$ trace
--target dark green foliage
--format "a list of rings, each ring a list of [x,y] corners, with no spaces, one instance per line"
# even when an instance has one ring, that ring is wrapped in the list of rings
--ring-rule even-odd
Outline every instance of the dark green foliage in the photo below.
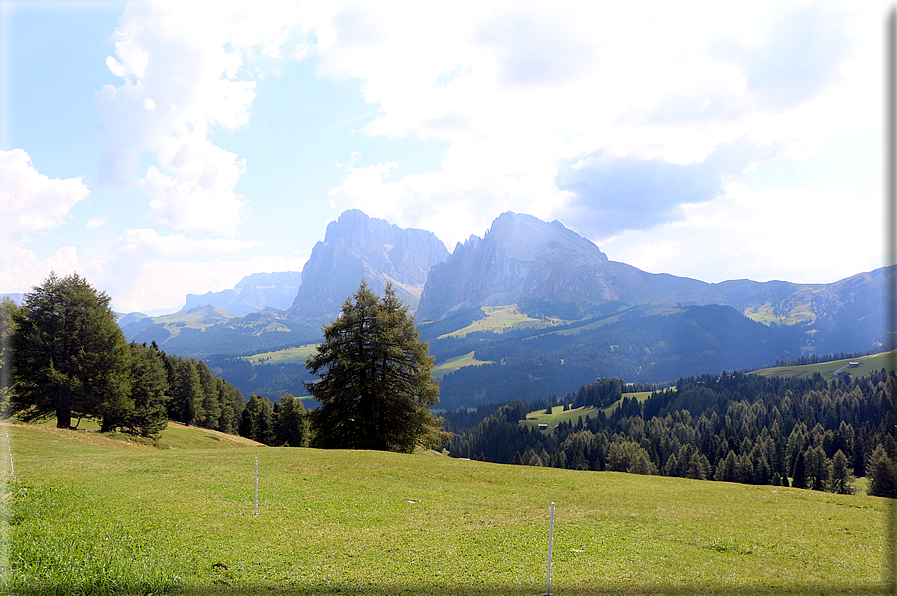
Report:
[[[266,397],[252,394],[245,407],[243,415],[248,421],[248,434],[242,435],[267,445],[275,445],[274,418],[274,407],[270,400]]]
[[[527,464],[527,453],[545,451],[550,465],[573,469],[635,471],[730,482],[789,486],[789,474],[795,487],[849,493],[853,479],[849,462],[865,461],[871,489],[881,495],[897,489],[897,443],[888,425],[891,394],[897,387],[890,374],[880,370],[860,378],[830,384],[819,375],[803,379],[770,378],[737,373],[679,379],[676,390],[656,391],[642,402],[627,396],[615,403],[612,415],[605,415],[603,410],[579,417],[575,422],[562,422],[548,434],[519,424],[529,411],[541,411],[546,402],[511,402],[490,413],[484,405],[474,414],[447,412],[446,419],[466,426],[452,428],[456,433],[448,446],[452,455],[509,464],[517,451]],[[868,451],[877,444],[874,454]]]
[[[168,419],[233,433],[242,407],[242,397],[237,390],[211,373],[203,362],[167,356],[154,342],[150,347],[133,342],[128,346],[109,306],[110,299],[76,274],[62,279],[52,274],[43,284],[27,295],[21,310],[4,303],[0,308],[0,332],[7,334],[12,326],[5,322],[9,313],[16,331],[13,337],[15,382],[11,411],[26,421],[56,416],[58,427],[69,428],[73,417],[89,417],[99,420],[101,432],[119,430],[147,437],[157,434],[166,427]],[[6,359],[7,353],[0,350],[0,358]]]
[[[161,354],[154,348],[132,342],[129,347],[131,358],[131,372],[133,381],[131,395],[133,406],[130,417],[123,421],[121,425],[132,433],[147,437],[157,434],[167,426],[168,418],[166,406],[169,391],[168,380]]]
[[[85,279],[74,274],[61,279],[52,273],[45,282],[26,296],[23,304],[14,317],[15,331],[13,345],[14,388],[10,410],[25,420],[45,419],[55,415],[59,428],[70,428],[73,417],[89,417],[101,420],[104,427],[115,426],[129,415],[130,374],[128,346],[109,306],[110,298],[105,293],[96,291]]]
[[[307,366],[319,379],[306,385],[307,390],[322,405],[313,413],[314,445],[319,447],[387,450],[409,452],[419,445],[432,445],[442,440],[438,422],[429,409],[438,402],[438,386],[431,377],[433,359],[428,354],[428,343],[420,341],[413,319],[390,285],[386,286],[384,297],[380,300],[362,280],[359,290],[344,303],[340,316],[324,328],[324,340],[306,362]]]
[[[18,307],[9,298],[5,297],[0,302],[0,415],[7,417],[9,408],[9,390],[11,378],[12,358],[12,345],[14,330],[14,320],[18,311]]]
[[[806,467],[807,487],[812,489],[821,491],[826,490],[828,480],[830,475],[831,463],[820,445],[814,448],[808,448],[805,454]]]
[[[309,434],[307,413],[301,401],[289,394],[282,396],[274,405],[267,397],[252,394],[243,411],[239,423],[239,434],[270,446],[307,447]]]
[[[308,439],[308,423],[305,409],[300,399],[295,398],[289,394],[285,394],[274,405],[274,426],[275,444],[292,447],[303,447],[307,445]]]
[[[798,454],[795,464],[791,484],[794,488],[800,488],[805,489],[810,487],[807,474],[805,457],[805,453],[803,452]]]
[[[853,472],[848,466],[848,461],[846,456],[843,451],[839,449],[832,460],[829,483],[829,487],[832,492],[840,494],[853,494],[854,490],[852,484],[854,479]]]
[[[202,395],[197,408],[196,425],[207,428],[217,429],[219,425],[219,419],[221,415],[221,398],[219,385],[205,363],[201,361],[196,361],[196,368],[201,388]]]
[[[870,495],[894,498],[897,498],[897,467],[894,460],[882,445],[878,445],[873,452],[870,458],[867,468],[867,472],[870,481],[868,491]]]
[[[171,360],[171,372],[169,376],[172,398],[168,404],[168,414],[171,419],[188,425],[193,424],[197,419],[197,415],[203,399],[202,387],[195,360],[191,359],[176,358]]]

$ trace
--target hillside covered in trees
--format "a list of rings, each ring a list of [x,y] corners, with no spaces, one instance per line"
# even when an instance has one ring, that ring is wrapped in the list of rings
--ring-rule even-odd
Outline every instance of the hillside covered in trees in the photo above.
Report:
[[[497,462],[586,470],[608,470],[756,484],[791,485],[796,487],[850,493],[853,475],[870,477],[870,494],[896,496],[895,465],[897,458],[897,442],[894,436],[897,377],[883,370],[856,379],[848,378],[830,382],[818,374],[809,379],[766,377],[742,374],[712,375],[679,379],[676,387],[653,393],[641,403],[633,397],[622,397],[608,415],[605,410],[613,383],[604,380],[564,398],[560,402],[595,408],[574,422],[564,422],[547,431],[521,424],[529,411],[546,407],[546,400],[507,403],[477,422],[475,413],[449,413],[444,417],[456,432],[449,445],[451,456]],[[476,425],[464,430],[465,421]]]

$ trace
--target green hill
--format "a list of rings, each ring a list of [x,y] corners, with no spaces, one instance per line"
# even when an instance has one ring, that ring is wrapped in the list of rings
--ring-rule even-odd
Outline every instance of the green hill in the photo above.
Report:
[[[94,444],[80,439],[92,434],[7,424],[16,475],[11,481],[4,461],[4,545],[9,561],[4,587],[7,593],[105,594],[179,592],[189,594],[542,594],[545,584],[549,505],[556,502],[551,592],[558,594],[629,594],[880,593],[885,499],[662,477],[550,469],[388,453],[254,447],[155,450],[105,441]],[[259,458],[258,515],[253,515],[255,458]],[[172,436],[191,430],[171,427]]]
[[[830,379],[838,370],[857,377],[875,371],[883,369],[888,370],[897,370],[897,351],[892,351],[872,355],[820,363],[796,366],[788,366],[772,367],[753,371],[749,374],[761,376],[774,376],[790,378],[797,378],[812,377],[816,372]],[[858,366],[850,367],[850,362],[856,362]]]

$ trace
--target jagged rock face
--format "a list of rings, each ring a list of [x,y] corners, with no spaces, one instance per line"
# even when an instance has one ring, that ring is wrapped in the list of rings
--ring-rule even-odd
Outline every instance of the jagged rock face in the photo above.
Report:
[[[560,222],[547,223],[528,215],[507,212],[497,218],[483,239],[473,236],[463,244],[459,244],[449,259],[433,269],[423,292],[417,314],[419,320],[438,319],[456,310],[512,304],[524,299],[533,299],[560,302],[600,304],[611,301],[638,303],[679,301],[690,304],[710,302],[710,285],[703,282],[667,275],[650,274],[623,263],[613,262],[590,241],[563,226]]]
[[[359,210],[349,210],[328,225],[324,241],[316,244],[302,274],[302,284],[294,301],[290,313],[293,318],[311,320],[333,318],[347,298],[358,289],[363,277],[375,293],[381,294],[387,282],[391,282],[402,300],[415,310],[430,268],[448,258],[448,252],[443,243],[432,232],[416,229],[403,229],[384,220],[371,218]]]
[[[236,315],[241,316],[270,307],[282,310],[290,308],[301,284],[301,274],[297,272],[278,272],[276,273],[256,273],[245,277],[232,289],[219,292],[208,292],[202,295],[194,294],[187,294],[185,309],[200,305],[216,306]]]

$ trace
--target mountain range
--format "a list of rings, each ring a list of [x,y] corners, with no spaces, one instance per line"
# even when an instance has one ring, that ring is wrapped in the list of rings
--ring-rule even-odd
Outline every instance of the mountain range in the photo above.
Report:
[[[442,382],[442,402],[455,405],[497,401],[509,396],[570,391],[601,376],[620,376],[630,381],[656,382],[725,369],[762,367],[778,358],[870,350],[885,345],[884,303],[893,304],[894,266],[858,274],[831,284],[800,284],[783,281],[730,280],[716,284],[667,274],[648,273],[630,265],[610,260],[596,245],[560,224],[513,212],[502,213],[482,238],[473,235],[450,254],[432,232],[404,228],[351,209],[329,224],[324,239],[316,244],[300,278],[293,272],[257,274],[246,277],[232,290],[189,296],[182,312],[158,318],[132,313],[119,321],[129,339],[157,342],[166,351],[207,358],[216,353],[221,375],[238,354],[246,355],[318,341],[322,325],[332,319],[363,278],[379,294],[388,282],[414,311],[422,337],[429,341]],[[280,381],[257,366],[240,373],[248,379],[265,377],[266,390],[302,392],[303,364],[298,357]],[[256,389],[227,379],[245,391]]]

